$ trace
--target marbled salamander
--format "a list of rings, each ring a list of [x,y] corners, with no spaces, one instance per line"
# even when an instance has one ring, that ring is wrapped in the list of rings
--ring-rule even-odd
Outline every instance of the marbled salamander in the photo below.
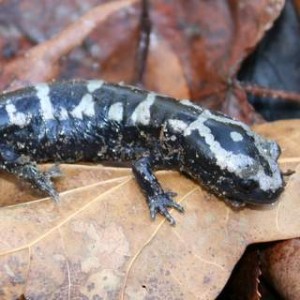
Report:
[[[279,146],[273,141],[268,140],[255,133],[246,125],[221,114],[213,112],[191,103],[187,100],[177,101],[169,97],[159,95],[132,87],[106,83],[102,81],[79,81],[57,82],[50,84],[40,84],[1,95],[0,110],[0,162],[1,168],[22,178],[44,193],[58,201],[58,195],[51,180],[51,174],[41,172],[36,166],[35,162],[120,161],[132,161],[132,169],[138,183],[145,194],[152,218],[158,212],[167,218],[170,223],[176,223],[166,208],[173,207],[182,212],[182,207],[171,199],[174,193],[164,191],[153,173],[154,169],[172,169],[179,170],[201,183],[215,194],[231,200],[235,203],[265,204],[274,202],[283,188],[283,180],[277,161],[280,151]]]

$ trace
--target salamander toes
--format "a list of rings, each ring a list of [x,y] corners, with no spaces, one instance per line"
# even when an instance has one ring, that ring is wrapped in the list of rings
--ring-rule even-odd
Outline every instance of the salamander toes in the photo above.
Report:
[[[43,174],[41,174],[37,177],[33,178],[34,179],[30,181],[32,185],[44,194],[48,195],[51,198],[57,203],[59,202],[59,194],[54,187],[53,183],[49,177]]]
[[[170,225],[175,225],[176,223],[175,219],[174,219],[170,213],[169,214],[168,208],[174,208],[180,212],[184,212],[184,208],[179,204],[175,202],[172,198],[173,195],[174,197],[174,192],[167,192],[165,193],[164,193],[149,197],[149,202],[150,214],[152,219],[155,219],[157,213],[159,213],[163,216],[169,221]]]
[[[51,188],[46,192],[55,203],[58,204],[60,200],[59,194],[53,187]]]
[[[173,192],[166,192],[165,194],[167,195],[169,199],[168,203],[168,207],[174,208],[178,211],[182,213],[184,212],[184,210],[183,206],[182,206],[178,203],[172,199],[173,197],[177,196],[177,193]]]
[[[51,179],[54,178],[58,178],[63,176],[64,175],[63,172],[58,164],[56,164],[52,166],[45,172],[44,173],[47,177]]]
[[[39,170],[35,164],[31,163],[23,165],[22,165],[17,168],[15,168],[14,173],[24,180],[30,184],[39,191],[47,195],[53,199],[56,203],[59,202],[59,195],[55,188],[53,183],[51,180],[52,177],[49,173],[49,172],[44,173]],[[52,174],[57,174],[57,170],[53,173],[51,173],[52,171],[50,173]]]

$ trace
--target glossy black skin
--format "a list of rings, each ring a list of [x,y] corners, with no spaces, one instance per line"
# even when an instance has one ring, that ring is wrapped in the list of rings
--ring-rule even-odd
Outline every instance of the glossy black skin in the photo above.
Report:
[[[199,136],[198,132],[194,132],[189,136],[184,138],[185,151],[183,167],[184,172],[200,182],[209,190],[220,197],[233,201],[235,206],[241,206],[247,204],[261,205],[274,203],[283,189],[283,185],[274,191],[265,191],[261,189],[256,181],[250,179],[245,176],[242,178],[227,170],[221,169],[215,162],[215,156],[210,149],[203,138]],[[233,125],[229,125],[225,126],[219,123],[214,120],[210,120],[207,124],[212,130],[212,132],[224,149],[236,154],[243,154],[253,158],[261,164],[267,174],[271,174],[271,170],[267,161],[261,156],[254,145],[253,137],[247,135],[247,132],[242,128],[238,128]],[[243,137],[243,141],[233,143],[229,136],[229,132],[233,130],[238,131]],[[273,160],[277,161],[281,151],[278,145],[271,141],[269,145],[276,148],[273,154]],[[195,161],[196,153],[199,155]],[[266,147],[270,147],[267,143]]]
[[[186,138],[169,125],[168,120],[173,119],[183,120],[187,125],[196,120],[202,109],[184,105],[168,97],[156,96],[155,103],[150,107],[151,117],[149,124],[145,125],[133,124],[131,117],[137,105],[147,97],[148,92],[131,87],[109,84],[105,84],[99,89],[94,91],[92,95],[95,102],[95,113],[94,117],[83,116],[83,120],[70,116],[64,120],[59,120],[59,114],[62,107],[70,113],[79,103],[82,98],[87,92],[87,81],[72,81],[51,83],[49,96],[54,110],[55,120],[45,120],[40,110],[40,100],[37,96],[35,88],[31,87],[2,95],[0,107],[0,154],[1,168],[18,176],[29,182],[38,189],[58,201],[58,195],[51,181],[53,174],[40,172],[34,162],[76,162],[80,161],[93,162],[107,161],[132,162],[132,169],[139,185],[145,193],[152,218],[158,212],[165,216],[172,225],[176,223],[166,208],[173,207],[182,212],[183,208],[172,200],[173,193],[165,193],[153,173],[153,169],[173,169],[182,171],[198,181],[205,184],[214,193],[242,202],[249,202],[266,203],[274,201],[280,191],[269,193],[262,191],[256,186],[249,186],[249,181],[243,184],[243,180],[226,171],[222,170],[215,164],[214,155],[195,133]],[[7,101],[13,104],[18,112],[24,113],[30,120],[26,126],[21,127],[10,122],[5,109]],[[122,102],[124,106],[123,119],[119,122],[109,120],[107,116],[109,107],[116,102]],[[229,149],[236,147],[238,152],[245,152],[249,155],[256,155],[250,138],[246,142],[233,146],[224,140],[223,144]],[[222,130],[223,125],[217,124],[215,134]],[[196,152],[201,154],[196,160]],[[218,182],[221,175],[224,179]]]

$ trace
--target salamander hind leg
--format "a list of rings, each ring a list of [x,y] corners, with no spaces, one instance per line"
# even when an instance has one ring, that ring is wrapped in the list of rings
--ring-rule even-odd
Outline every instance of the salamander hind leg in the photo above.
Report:
[[[25,181],[29,183],[35,188],[41,192],[51,197],[55,202],[59,202],[59,195],[54,186],[50,178],[57,177],[58,172],[43,172],[37,168],[36,164],[30,161],[30,159],[26,156],[17,154],[12,147],[7,145],[0,145],[0,149],[1,169],[2,169],[10,173],[14,174]]]
[[[172,192],[165,192],[162,188],[157,179],[153,173],[152,168],[156,166],[153,161],[150,157],[144,157],[133,163],[132,169],[138,183],[144,193],[146,197],[149,208],[151,217],[154,219],[157,213],[159,213],[167,219],[171,225],[175,225],[176,223],[175,219],[171,215],[168,210],[168,208],[174,208],[181,212],[184,211],[183,207],[177,203],[171,198],[177,195]]]

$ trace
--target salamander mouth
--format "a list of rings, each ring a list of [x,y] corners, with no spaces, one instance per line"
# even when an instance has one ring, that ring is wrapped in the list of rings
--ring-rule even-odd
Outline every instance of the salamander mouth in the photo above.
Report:
[[[277,202],[279,196],[285,187],[280,186],[275,189],[270,188],[270,189],[263,190],[256,181],[250,180],[243,180],[238,183],[228,179],[228,177],[224,177],[227,179],[220,185],[216,185],[210,190],[214,193],[234,207],[240,207],[246,205],[269,205]]]
[[[283,190],[283,187],[279,187],[275,190],[270,189],[265,191],[260,188],[257,182],[250,180],[240,181],[240,185],[234,184],[232,178],[224,177],[224,181],[220,184],[216,184],[216,181],[212,184],[204,184],[202,178],[195,179],[186,172],[186,176],[187,175],[198,182],[204,188],[216,195],[220,198],[234,207],[241,207],[247,205],[269,205],[277,202],[279,196]]]
[[[278,201],[279,197],[279,196],[283,190],[283,187],[282,187],[280,188],[279,188],[275,191],[269,191],[263,192],[260,190],[251,192],[251,197],[250,197],[243,199],[243,202],[247,203],[245,204],[256,205],[267,205],[272,204]]]

